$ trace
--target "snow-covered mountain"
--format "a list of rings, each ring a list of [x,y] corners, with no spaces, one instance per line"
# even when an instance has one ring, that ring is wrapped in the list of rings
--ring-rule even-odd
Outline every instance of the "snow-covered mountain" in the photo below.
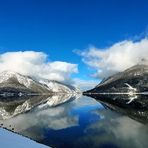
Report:
[[[131,93],[148,92],[148,65],[136,65],[122,72],[116,74],[103,80],[103,81],[94,88],[91,90],[84,92],[85,93]]]
[[[11,71],[5,71],[1,73],[0,74],[0,94],[8,95],[15,94],[15,95],[17,94],[21,95],[22,94],[33,94],[34,92],[34,94],[38,93],[36,94],[48,93],[50,92],[48,88],[38,82],[34,80],[30,77],[22,75],[18,73]]]
[[[43,79],[41,80],[34,79],[30,77],[22,75],[18,73],[10,71],[5,71],[1,73],[0,74],[0,120],[4,120],[25,112],[30,110],[40,105],[43,106],[56,106],[60,104],[64,103],[81,95],[81,92],[77,89],[75,87],[63,84],[59,82],[46,80]]]
[[[55,93],[64,93],[73,94],[80,93],[82,92],[78,89],[72,86],[68,85],[55,81],[44,79],[42,79],[38,81],[40,82],[40,83],[48,87],[49,90]]]
[[[44,79],[39,80],[34,78],[28,77],[30,76],[25,76],[15,72],[11,71],[5,71],[1,73],[0,74],[0,94],[6,95],[8,96],[12,94],[20,94],[18,95],[27,94],[41,94],[58,93],[70,93],[74,94],[79,93],[81,92],[77,89],[71,86],[66,85],[59,82],[46,80]]]
[[[106,103],[106,102],[113,105],[124,108],[129,108],[139,109],[139,108],[143,110],[144,109],[148,110],[148,65],[136,65],[122,72],[116,74],[110,77],[103,81],[94,88],[83,93],[83,94],[94,98],[97,100],[102,101]]]

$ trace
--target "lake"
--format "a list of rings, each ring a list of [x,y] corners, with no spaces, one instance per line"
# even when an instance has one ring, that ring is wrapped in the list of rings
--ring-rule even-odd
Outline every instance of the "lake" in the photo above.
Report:
[[[117,109],[113,110],[108,108],[105,104],[99,102],[94,99],[89,97],[82,96],[79,98],[73,98],[69,101],[63,104],[57,106],[51,107],[43,103],[31,109],[26,112],[21,112],[17,115],[16,115],[4,120],[0,120],[1,126],[31,139],[38,142],[51,147],[62,148],[81,148],[85,147],[98,148],[122,148],[129,147],[140,148],[144,148],[148,146],[148,126],[146,122],[140,122],[137,117],[129,115]]]

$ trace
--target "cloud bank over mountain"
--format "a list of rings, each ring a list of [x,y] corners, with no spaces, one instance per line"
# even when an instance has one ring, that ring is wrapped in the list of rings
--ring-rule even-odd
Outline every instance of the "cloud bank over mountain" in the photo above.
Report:
[[[135,42],[131,40],[127,40],[120,42],[118,42],[109,47],[101,49],[99,48],[91,47],[87,50],[83,51],[76,51],[78,54],[82,56],[82,59],[84,63],[85,63],[96,70],[96,73],[92,74],[93,77],[102,78],[107,77],[111,75],[124,70],[136,64],[145,63],[143,64],[148,64],[148,38],[145,38]]]
[[[46,54],[42,52],[28,51],[19,51],[17,52],[8,52],[1,54],[0,55],[0,72],[7,70],[9,70],[17,72],[22,74],[31,76],[39,78],[43,78],[51,80],[55,80],[65,82],[70,82],[72,81],[71,76],[71,74],[76,73],[78,72],[78,68],[77,64],[75,64],[59,61],[49,61]]]

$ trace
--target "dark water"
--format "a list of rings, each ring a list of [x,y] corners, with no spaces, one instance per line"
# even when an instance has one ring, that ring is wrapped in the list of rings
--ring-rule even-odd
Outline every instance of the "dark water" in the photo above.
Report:
[[[123,147],[146,148],[148,145],[148,127],[147,123],[140,122],[134,119],[130,115],[130,117],[126,113],[124,114],[119,111],[118,110],[114,111],[103,105],[94,99],[89,97],[82,97],[78,99],[74,99],[73,100],[55,107],[50,107],[44,104],[36,106],[31,110],[24,113],[21,113],[5,120],[0,120],[0,123],[3,127],[18,133],[22,135],[44,144],[51,147],[64,148],[70,148],[74,147],[79,148],[87,147],[94,148],[114,148]]]

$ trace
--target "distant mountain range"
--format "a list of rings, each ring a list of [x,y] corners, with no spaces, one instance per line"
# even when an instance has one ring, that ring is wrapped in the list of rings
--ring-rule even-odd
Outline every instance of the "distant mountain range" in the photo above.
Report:
[[[40,79],[40,80],[29,77],[30,76],[25,76],[15,72],[9,71],[5,71],[0,74],[0,112],[1,116],[0,119],[5,119],[10,118],[16,115],[29,110],[39,105],[55,106],[68,101],[79,96],[76,94],[81,94],[80,90],[79,90],[72,86],[66,85],[62,83],[54,81],[50,81],[45,79]],[[101,101],[106,104],[123,108],[131,108],[139,109],[148,108],[147,102],[148,88],[148,65],[136,65],[122,72],[116,74],[110,77],[105,79],[93,89],[83,92],[83,94],[94,98]],[[131,101],[136,100],[133,102]]]
[[[81,92],[75,88],[71,86],[66,85],[59,82],[46,80],[44,79],[39,80],[31,78],[32,77],[22,75],[18,73],[11,71],[5,71],[1,73],[0,74],[0,96],[2,97],[6,96],[7,97],[14,95],[12,96],[32,95],[39,95],[55,93],[72,93]]]

